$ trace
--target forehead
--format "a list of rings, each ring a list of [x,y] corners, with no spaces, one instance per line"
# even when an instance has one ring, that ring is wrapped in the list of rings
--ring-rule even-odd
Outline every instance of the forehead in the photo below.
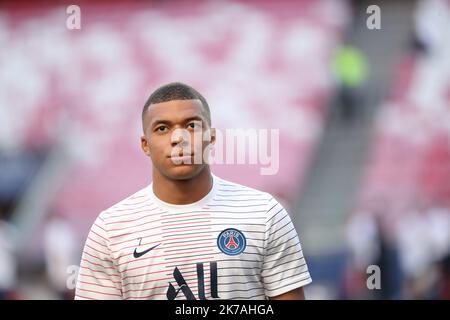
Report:
[[[200,100],[196,99],[190,100],[174,100],[150,105],[145,115],[145,121],[149,124],[153,123],[160,120],[168,121],[176,123],[181,122],[185,119],[196,116],[205,119],[205,112],[202,104]]]

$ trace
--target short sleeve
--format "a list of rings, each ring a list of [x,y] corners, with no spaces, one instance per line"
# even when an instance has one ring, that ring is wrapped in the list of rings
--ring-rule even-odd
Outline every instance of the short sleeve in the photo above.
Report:
[[[108,236],[103,219],[99,216],[94,223],[91,228],[84,247],[77,280],[75,296],[75,300],[82,300],[86,299],[93,300],[111,300],[122,299],[121,278],[113,259],[112,258],[109,246]]]
[[[267,216],[265,240],[264,259],[262,269],[262,275],[265,293],[267,297],[277,296],[303,286],[312,282],[304,256],[299,238],[289,215],[282,205],[273,198],[269,202]]]

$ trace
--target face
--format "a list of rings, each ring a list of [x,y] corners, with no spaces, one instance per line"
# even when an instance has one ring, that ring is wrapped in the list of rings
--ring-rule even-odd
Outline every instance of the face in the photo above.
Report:
[[[158,171],[162,175],[171,180],[182,180],[191,179],[198,175],[206,165],[203,155],[208,152],[207,149],[215,140],[214,130],[210,128],[207,119],[207,115],[202,105],[200,100],[174,100],[150,105],[144,116],[143,122],[144,130],[144,134],[141,138],[141,146],[145,154],[151,158],[153,165],[153,169]],[[211,133],[210,138],[206,139],[208,130]]]

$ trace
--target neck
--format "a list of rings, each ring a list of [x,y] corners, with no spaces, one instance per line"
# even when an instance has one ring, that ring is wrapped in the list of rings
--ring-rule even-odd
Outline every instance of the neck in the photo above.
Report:
[[[164,176],[159,172],[153,169],[153,192],[157,198],[167,203],[179,205],[190,204],[198,201],[207,195],[212,190],[212,177],[209,166],[206,166],[198,175],[191,179],[181,180],[173,180]]]

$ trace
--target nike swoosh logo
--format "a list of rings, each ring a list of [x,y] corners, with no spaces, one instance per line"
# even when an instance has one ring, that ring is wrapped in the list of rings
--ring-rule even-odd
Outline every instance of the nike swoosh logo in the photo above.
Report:
[[[138,258],[142,256],[159,246],[161,243],[158,244],[145,250],[141,252],[137,252],[137,248],[136,247],[133,253],[134,258]]]

